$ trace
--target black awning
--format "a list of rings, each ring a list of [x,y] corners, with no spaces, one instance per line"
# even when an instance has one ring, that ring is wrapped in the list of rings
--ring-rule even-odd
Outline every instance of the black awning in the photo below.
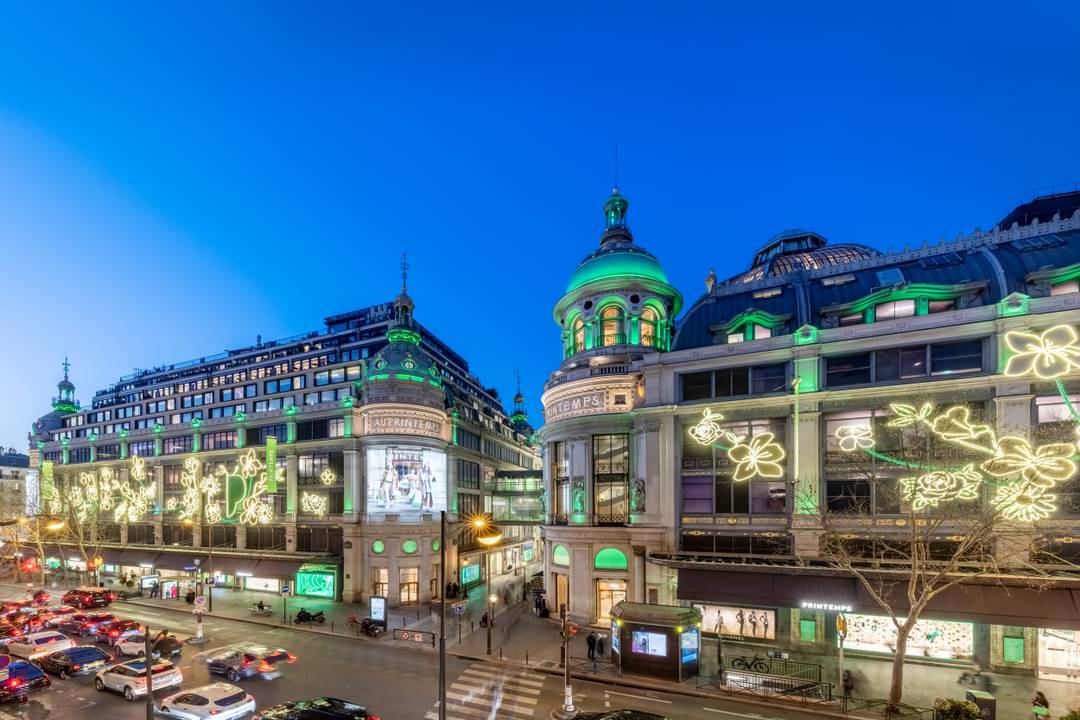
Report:
[[[171,552],[162,552],[154,563],[155,569],[175,570],[178,571],[185,570],[192,571],[200,565],[205,565],[207,561],[206,555],[196,550],[187,550],[189,551]]]
[[[254,576],[269,578],[281,578],[292,579],[306,560],[295,560],[261,559],[253,572]]]
[[[885,612],[855,577],[816,575],[805,571],[796,573],[779,570],[741,570],[719,566],[714,569],[680,568],[678,582],[678,599],[694,602],[788,608],[800,608],[806,603],[819,607],[849,607],[852,612],[881,615]],[[950,588],[931,600],[921,617],[990,624],[1080,630],[1080,589],[1062,587],[1041,589],[1021,585],[967,583]],[[904,583],[900,582],[889,603],[898,614],[908,610]]]
[[[254,574],[255,568],[259,561],[257,557],[245,557],[223,556],[215,554],[208,558],[204,566],[209,573],[212,570],[213,574],[231,575],[235,575],[239,573]]]
[[[117,559],[117,564],[130,565],[154,564],[161,551],[155,550],[135,550],[125,549],[119,555]]]

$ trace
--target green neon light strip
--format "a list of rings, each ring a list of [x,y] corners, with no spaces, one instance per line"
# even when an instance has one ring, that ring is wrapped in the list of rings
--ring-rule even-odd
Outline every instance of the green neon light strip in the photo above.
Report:
[[[1059,377],[1055,382],[1060,395],[1073,418],[1076,423],[1080,424],[1080,414],[1072,403],[1061,379]]]

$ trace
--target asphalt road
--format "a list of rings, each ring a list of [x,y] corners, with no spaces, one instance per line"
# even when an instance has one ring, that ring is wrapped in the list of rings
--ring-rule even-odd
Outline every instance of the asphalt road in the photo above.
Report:
[[[284,701],[329,694],[363,704],[385,720],[437,720],[438,663],[435,654],[402,647],[389,639],[371,642],[210,618],[204,623],[204,633],[212,640],[203,646],[187,646],[180,661],[186,689],[211,681],[203,661],[208,652],[233,642],[254,641],[292,651],[299,659],[273,678],[254,677],[237,683],[254,696],[260,709]],[[447,669],[448,717],[454,720],[524,720],[547,717],[550,709],[561,704],[563,690],[561,677],[449,656]],[[575,681],[575,702],[582,711],[628,708],[645,710],[675,719],[706,720],[797,720],[814,716],[779,708],[765,708],[726,701],[715,701],[598,683]],[[144,701],[127,702],[119,695],[94,690],[93,675],[65,680],[51,675],[52,688],[33,694],[27,703],[0,705],[0,718],[27,720],[91,718],[103,720],[145,719]],[[179,634],[194,634],[194,619],[182,614],[116,602],[109,610],[149,625],[152,633],[165,627]],[[17,594],[0,593],[6,599]],[[177,690],[159,692],[159,697]]]

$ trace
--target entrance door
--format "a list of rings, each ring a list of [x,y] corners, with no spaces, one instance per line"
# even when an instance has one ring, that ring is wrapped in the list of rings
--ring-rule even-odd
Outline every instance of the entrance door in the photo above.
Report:
[[[403,605],[410,604],[418,602],[418,597],[419,579],[418,581],[419,568],[415,567],[399,568],[399,602]]]
[[[597,621],[605,625],[610,619],[610,610],[618,603],[626,599],[626,581],[597,580]]]
[[[560,613],[564,604],[568,603],[569,599],[569,580],[567,575],[558,573],[553,573],[553,583],[555,590],[555,604],[550,608],[553,613]]]

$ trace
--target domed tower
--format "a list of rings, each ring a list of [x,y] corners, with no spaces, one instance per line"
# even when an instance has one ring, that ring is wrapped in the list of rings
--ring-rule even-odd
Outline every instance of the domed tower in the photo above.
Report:
[[[64,373],[63,378],[57,385],[58,391],[58,395],[52,399],[52,407],[57,413],[65,414],[77,412],[80,408],[80,403],[74,398],[75,386],[69,379],[69,372],[70,364],[66,356],[63,365]]]
[[[520,373],[515,371],[517,378],[517,390],[513,400],[513,411],[509,418],[515,429],[527,436],[531,436],[533,429],[528,421],[527,412],[524,404],[525,400],[521,390]]]
[[[420,347],[421,336],[414,327],[413,318],[414,304],[403,282],[402,292],[394,301],[395,319],[387,331],[387,345],[374,355],[365,384],[364,403],[404,402],[442,409],[445,397],[441,379],[435,361]]]
[[[655,256],[635,243],[627,222],[628,200],[615,188],[603,206],[605,223],[598,249],[584,258],[573,273],[564,295],[555,306],[554,318],[562,330],[564,358],[569,359],[581,353],[599,348],[612,348],[611,352],[670,349],[675,319],[682,305],[682,296],[668,281],[663,269]]]

